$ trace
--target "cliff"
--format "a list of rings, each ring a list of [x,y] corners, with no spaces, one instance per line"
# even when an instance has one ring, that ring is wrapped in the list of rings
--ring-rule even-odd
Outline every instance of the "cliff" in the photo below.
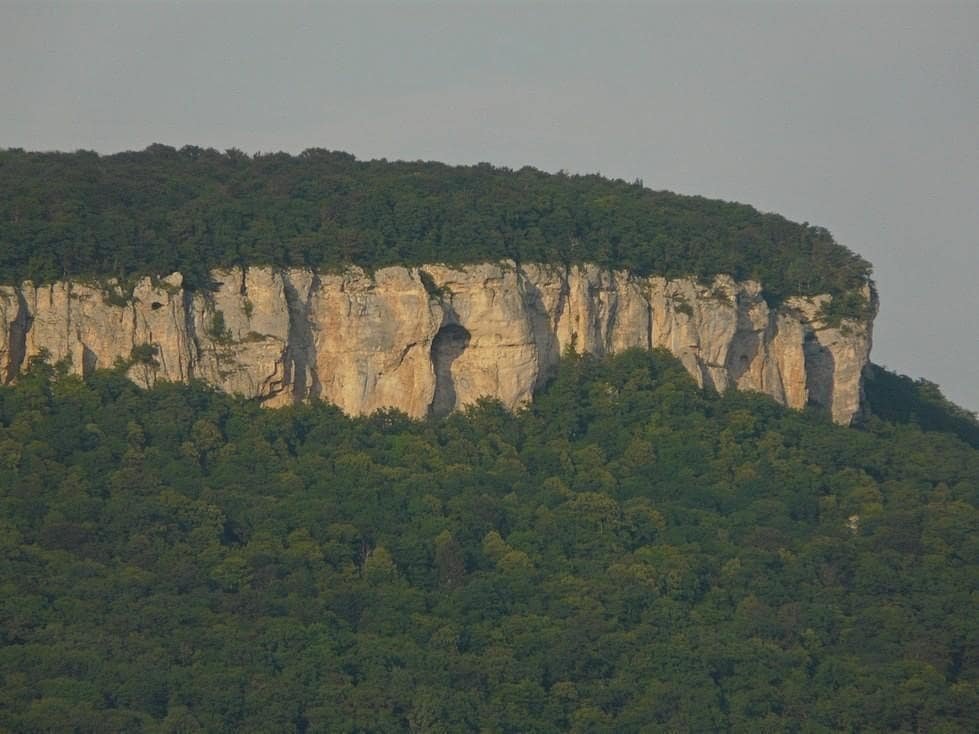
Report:
[[[206,291],[185,289],[180,273],[158,280],[144,278],[128,293],[118,286],[67,282],[0,287],[0,378],[7,383],[40,354],[80,375],[125,360],[130,378],[140,384],[201,379],[224,390],[277,406],[310,399],[326,399],[353,415],[393,406],[415,417],[445,413],[488,395],[511,407],[525,403],[552,373],[566,348],[601,355],[627,349],[665,347],[679,358],[698,383],[722,391],[733,388],[760,391],[795,409],[811,403],[828,410],[836,423],[849,424],[861,409],[861,375],[870,352],[872,322],[848,320],[834,326],[819,320],[820,308],[831,296],[794,297],[774,310],[767,305],[758,283],[719,276],[709,286],[687,279],[638,276],[588,265],[570,267],[505,262],[458,267],[384,268],[370,274],[353,267],[338,274],[266,267],[212,271],[214,287]]]

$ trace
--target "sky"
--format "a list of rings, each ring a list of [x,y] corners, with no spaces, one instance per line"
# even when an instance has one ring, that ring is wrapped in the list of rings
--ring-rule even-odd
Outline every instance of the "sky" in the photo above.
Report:
[[[647,187],[737,201],[825,227],[842,243],[871,260],[882,301],[871,359],[895,371],[937,382],[951,399],[974,412],[979,404],[979,2],[609,2],[323,2],[163,1],[59,2],[0,0],[0,147],[115,152],[160,143],[268,152],[318,147],[349,151],[358,157],[494,164],[642,179]]]

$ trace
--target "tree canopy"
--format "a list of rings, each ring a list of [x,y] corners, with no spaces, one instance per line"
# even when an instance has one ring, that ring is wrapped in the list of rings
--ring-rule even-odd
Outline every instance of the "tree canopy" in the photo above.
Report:
[[[979,730],[979,622],[973,600],[979,551],[979,452],[933,421],[924,432],[902,408],[857,430],[835,426],[817,415],[785,410],[763,396],[734,392],[722,396],[699,390],[676,360],[663,353],[629,352],[608,360],[567,356],[554,380],[527,409],[514,415],[491,401],[440,420],[413,421],[393,411],[352,419],[323,403],[271,411],[197,385],[164,384],[143,392],[117,371],[96,373],[86,382],[38,362],[16,385],[0,388],[0,729],[13,731],[328,732],[973,731]]]
[[[245,264],[266,264],[327,269],[354,264],[370,268],[440,262],[455,264],[505,259],[563,263],[588,261],[645,274],[709,277],[719,273],[760,280],[772,298],[800,294],[852,292],[869,278],[870,264],[833,240],[827,230],[759,212],[750,206],[676,194],[597,175],[548,174],[529,167],[514,171],[489,165],[451,166],[429,162],[359,161],[349,154],[312,148],[294,157],[285,153],[246,155],[239,151],[153,145],[143,151],[101,156],[93,152],[47,153],[0,150],[0,282],[47,281],[75,276],[163,275],[181,270],[192,284],[205,284],[209,268]]]

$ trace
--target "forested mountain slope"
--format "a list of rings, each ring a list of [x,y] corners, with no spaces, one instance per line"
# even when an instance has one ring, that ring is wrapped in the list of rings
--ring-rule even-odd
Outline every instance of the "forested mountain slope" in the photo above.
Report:
[[[975,606],[979,552],[979,422],[945,400],[935,386],[867,366],[875,302],[869,264],[817,228],[734,204],[647,190],[638,182],[476,166],[358,160],[330,150],[261,155],[158,146],[109,156],[0,150],[0,494],[0,731],[313,732],[979,731],[979,624]],[[390,396],[413,398],[411,415],[393,410]],[[866,407],[860,430],[833,425],[847,422]]]
[[[191,284],[207,285],[210,269],[243,265],[274,265],[325,269],[353,264],[373,268],[390,265],[459,264],[500,261],[559,263],[589,262],[642,275],[711,277],[719,273],[762,282],[770,298],[827,293],[839,296],[858,292],[869,276],[870,264],[840,245],[824,229],[794,223],[748,206],[662,192],[596,175],[551,175],[528,167],[515,171],[485,165],[455,166],[422,162],[358,161],[348,154],[312,148],[295,157],[284,153],[249,156],[237,151],[154,145],[143,151],[101,156],[91,152],[42,153],[0,149],[0,283],[18,283],[25,279],[47,282],[81,276],[164,276],[179,270]]]
[[[501,732],[782,731],[976,731],[979,727],[979,630],[975,608],[979,452],[951,433],[873,418],[862,431],[835,426],[816,415],[785,410],[760,395],[700,391],[678,362],[663,353],[631,351],[606,360],[568,356],[532,406],[515,414],[490,401],[440,420],[414,421],[392,412],[351,419],[323,402],[269,411],[197,385],[162,384],[145,392],[116,372],[95,372],[86,382],[38,362],[15,386],[0,387],[0,726],[13,731],[497,731]],[[911,420],[913,409],[893,405],[894,421]],[[941,428],[943,418],[932,412],[928,428]]]

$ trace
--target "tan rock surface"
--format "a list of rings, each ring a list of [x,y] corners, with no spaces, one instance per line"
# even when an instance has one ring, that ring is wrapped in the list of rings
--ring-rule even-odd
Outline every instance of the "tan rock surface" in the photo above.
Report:
[[[320,397],[333,403],[349,414],[366,414],[382,408],[395,407],[414,417],[426,416],[435,392],[435,380],[431,357],[431,344],[442,323],[442,309],[424,285],[418,271],[401,268],[385,268],[370,276],[355,268],[339,275],[321,275],[312,289],[307,313]]]
[[[191,302],[192,331],[197,347],[195,376],[230,393],[267,400],[273,399],[288,388],[285,378],[290,319],[282,274],[271,267],[212,271],[215,290],[195,293]]]
[[[149,278],[143,278],[134,287],[132,299],[132,308],[135,324],[134,345],[149,345],[156,351],[150,362],[134,364],[129,371],[130,377],[143,386],[151,386],[157,381],[185,382],[193,377],[197,356],[185,312],[185,298],[190,296],[183,290],[183,277],[178,273],[156,282]]]
[[[423,269],[435,286],[441,313],[440,330],[431,353],[438,377],[436,413],[443,413],[455,408],[475,403],[482,396],[494,396],[513,408],[530,400],[541,368],[541,360],[535,336],[535,320],[531,313],[534,306],[525,289],[525,281],[515,267],[492,265],[480,265],[458,270],[435,266]]]
[[[370,274],[355,268],[327,274],[262,267],[213,271],[213,289],[190,292],[178,273],[158,281],[145,277],[128,293],[112,284],[59,283],[0,287],[0,379],[10,381],[32,358],[42,354],[80,375],[127,360],[130,377],[142,385],[199,378],[224,390],[276,406],[309,399],[326,399],[352,415],[393,407],[417,418],[470,405],[484,396],[497,398],[511,408],[524,404],[553,373],[561,353],[568,349],[602,355],[629,349],[663,347],[674,353],[699,384],[721,391],[733,388],[762,392],[795,409],[811,403],[824,407],[837,423],[849,423],[861,408],[861,374],[869,356],[872,322],[845,321],[833,328],[819,320],[820,307],[829,296],[790,299],[774,312],[763,299],[760,284],[718,276],[709,285],[688,279],[647,278],[586,264],[572,267],[504,262],[457,267],[385,268]]]

